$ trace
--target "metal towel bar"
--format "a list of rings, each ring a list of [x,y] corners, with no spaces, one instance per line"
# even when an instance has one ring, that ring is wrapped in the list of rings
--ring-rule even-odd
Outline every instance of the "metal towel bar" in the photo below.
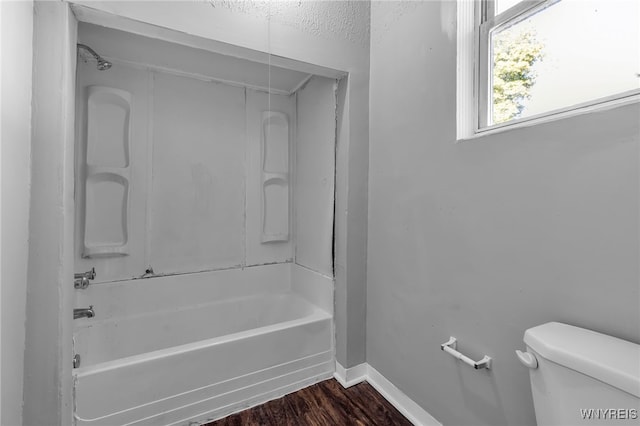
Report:
[[[454,337],[450,337],[449,341],[445,343],[441,344],[441,349],[456,358],[460,360],[466,364],[471,366],[477,369],[491,369],[491,357],[485,355],[480,361],[475,361],[456,350],[457,343],[457,339]]]

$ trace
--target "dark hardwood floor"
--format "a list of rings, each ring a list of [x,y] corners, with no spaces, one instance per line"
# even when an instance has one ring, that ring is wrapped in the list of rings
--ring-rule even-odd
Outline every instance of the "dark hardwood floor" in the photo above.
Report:
[[[331,426],[354,425],[379,425],[384,426],[391,425],[408,426],[413,425],[370,385],[364,382],[345,389],[334,379],[330,379],[277,399],[208,424],[204,426]]]

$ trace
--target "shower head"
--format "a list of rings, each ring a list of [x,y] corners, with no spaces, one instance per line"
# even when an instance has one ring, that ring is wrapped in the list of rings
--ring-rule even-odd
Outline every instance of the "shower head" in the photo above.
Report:
[[[107,70],[111,68],[112,64],[111,62],[104,60],[100,59],[97,63],[97,69],[102,71],[103,70]]]
[[[107,70],[111,68],[112,64],[111,62],[105,60],[93,50],[93,49],[86,45],[82,44],[77,44],[78,50],[83,49],[85,50],[95,58],[97,62],[97,69],[102,71],[103,70]]]

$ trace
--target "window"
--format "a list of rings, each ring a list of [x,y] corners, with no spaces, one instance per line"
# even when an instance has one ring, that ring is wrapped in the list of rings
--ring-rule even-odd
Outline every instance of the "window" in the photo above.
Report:
[[[459,125],[459,138],[503,127],[599,106],[640,100],[640,2],[636,0],[487,0],[475,1],[459,0],[458,5],[458,78],[459,102],[473,102],[472,108],[467,105],[462,110],[472,118],[463,121],[467,129],[462,131]]]

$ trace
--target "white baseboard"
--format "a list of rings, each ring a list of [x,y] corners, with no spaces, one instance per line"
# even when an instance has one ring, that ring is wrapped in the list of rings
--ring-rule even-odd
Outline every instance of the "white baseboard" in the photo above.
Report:
[[[367,374],[367,370],[368,364],[364,363],[348,369],[345,369],[341,364],[336,361],[336,365],[335,370],[334,377],[345,389],[366,380]]]
[[[366,381],[372,386],[403,415],[416,426],[442,426],[442,424],[410,398],[406,395],[374,368],[367,363],[363,363],[352,368],[346,369],[336,361],[336,370],[334,374],[335,379],[344,387],[347,388],[361,382]]]
[[[434,426],[443,426],[440,422],[406,395],[393,384],[383,376],[374,368],[367,364],[367,382],[371,385],[408,419],[415,425]]]

